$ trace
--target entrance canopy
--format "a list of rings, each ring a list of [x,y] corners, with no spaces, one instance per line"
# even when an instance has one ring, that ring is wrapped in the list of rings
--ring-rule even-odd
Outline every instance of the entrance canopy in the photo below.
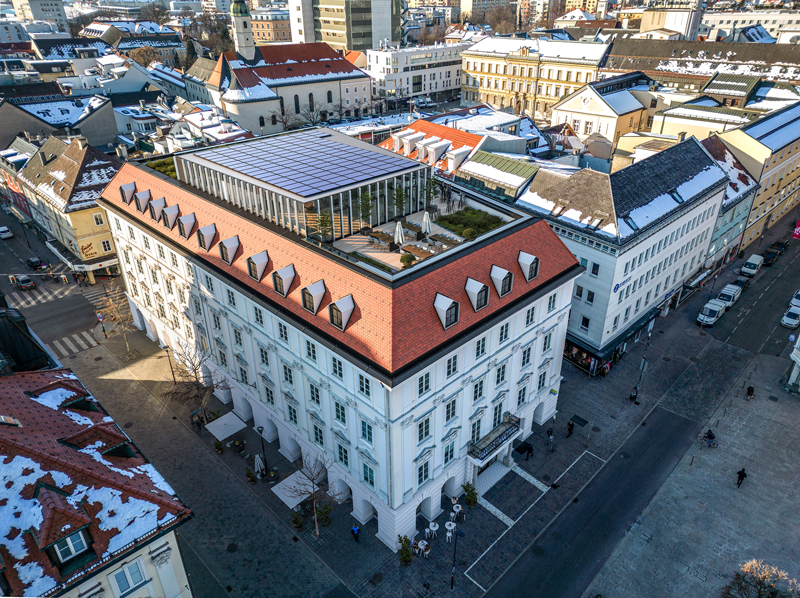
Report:
[[[211,432],[217,440],[222,441],[228,438],[232,435],[246,427],[246,425],[234,412],[230,412],[213,421],[206,426],[207,430]]]
[[[304,491],[311,490],[312,483],[307,476],[300,471],[297,471],[273,487],[272,490],[290,509],[294,509],[298,505],[310,494]]]

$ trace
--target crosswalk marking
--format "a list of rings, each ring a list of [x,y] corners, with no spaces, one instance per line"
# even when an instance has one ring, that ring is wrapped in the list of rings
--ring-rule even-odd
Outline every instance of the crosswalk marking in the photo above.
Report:
[[[67,352],[60,343],[56,340],[52,341],[52,343],[53,347],[54,345],[62,355],[65,356],[70,354],[68,350]]]
[[[49,343],[50,349],[54,354],[60,354],[61,357],[65,357],[81,351],[87,350],[98,345],[98,344],[91,332],[83,331],[57,340],[53,340]]]
[[[22,292],[11,292],[8,295],[15,307],[20,307],[25,308],[32,307],[37,304],[47,303],[68,295],[72,289],[69,285],[65,285],[58,288],[48,288],[40,286],[34,290]]]
[[[88,333],[86,332],[82,332],[82,335],[86,338],[90,345],[91,346],[96,346],[97,344],[93,337]]]
[[[81,346],[83,350],[85,350],[89,348],[77,334],[73,334],[72,337],[76,342],[77,344]]]
[[[61,339],[71,350],[71,353],[75,353],[79,351],[78,350],[68,337],[65,337]]]

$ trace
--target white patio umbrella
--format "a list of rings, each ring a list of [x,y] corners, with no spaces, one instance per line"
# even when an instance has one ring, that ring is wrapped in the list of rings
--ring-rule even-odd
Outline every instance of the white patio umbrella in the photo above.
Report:
[[[260,454],[256,454],[254,460],[254,466],[255,472],[264,475],[266,471],[265,465],[262,457]]]
[[[405,243],[405,239],[403,230],[401,222],[397,222],[395,231],[394,236],[394,241],[397,245],[401,245]]]
[[[424,214],[421,226],[421,232],[426,236],[432,234],[432,223],[430,219],[430,214],[426,211]]]

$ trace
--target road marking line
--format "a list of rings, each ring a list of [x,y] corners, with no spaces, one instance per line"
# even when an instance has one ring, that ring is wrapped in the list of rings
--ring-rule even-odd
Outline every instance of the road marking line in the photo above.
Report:
[[[66,356],[69,355],[69,352],[63,348],[63,346],[56,340],[52,341],[51,344],[57,348],[62,355],[62,356]]]
[[[515,522],[496,507],[490,503],[484,498],[480,496],[477,502],[509,527],[513,526]]]
[[[515,463],[511,468],[511,470],[523,478],[543,492],[546,492],[548,488],[544,483],[538,480],[523,470]]]
[[[72,344],[68,337],[65,337],[61,339],[64,343],[66,345],[70,348],[73,353],[75,353],[79,351],[79,349]]]
[[[90,344],[90,346],[96,346],[97,344],[93,336],[89,334],[90,333],[83,331],[85,332],[82,332],[83,336],[87,339]]]
[[[764,294],[764,292],[762,292],[760,296],[759,294],[759,300]]]
[[[81,346],[83,350],[85,350],[89,348],[89,346],[85,344],[78,334],[73,334],[71,338],[75,339],[76,343]]]
[[[732,331],[732,333],[736,333],[735,332],[738,328],[738,324]],[[728,338],[730,338],[729,336]],[[741,321],[740,322],[741,324]]]

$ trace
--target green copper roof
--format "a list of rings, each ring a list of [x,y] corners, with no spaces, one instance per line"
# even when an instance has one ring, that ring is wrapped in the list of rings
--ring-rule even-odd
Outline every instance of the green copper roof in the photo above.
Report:
[[[234,0],[231,5],[231,15],[237,17],[251,17],[250,12],[248,7],[246,3],[242,0]]]

